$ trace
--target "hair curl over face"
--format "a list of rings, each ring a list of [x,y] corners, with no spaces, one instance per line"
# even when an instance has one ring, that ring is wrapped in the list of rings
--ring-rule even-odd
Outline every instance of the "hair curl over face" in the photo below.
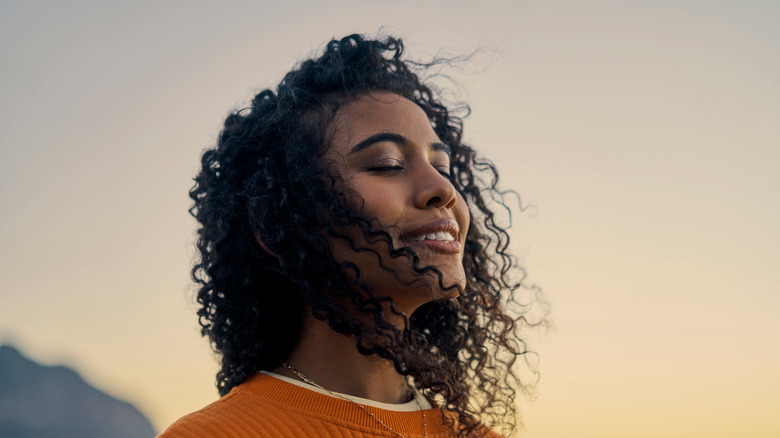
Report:
[[[288,356],[298,340],[306,311],[327,322],[334,331],[355,336],[357,349],[363,354],[374,354],[390,360],[400,374],[411,376],[418,389],[441,405],[452,425],[461,435],[480,435],[481,425],[515,427],[515,390],[520,383],[511,368],[517,357],[527,351],[516,333],[522,316],[510,317],[504,307],[505,298],[520,286],[507,278],[512,262],[506,251],[510,236],[495,222],[492,201],[503,204],[493,164],[477,158],[473,149],[462,143],[462,119],[451,114],[415,72],[432,66],[402,60],[403,45],[399,39],[368,40],[357,34],[329,42],[320,58],[306,60],[286,75],[275,91],[263,90],[253,100],[251,106],[228,116],[216,146],[202,154],[202,168],[189,195],[195,201],[191,211],[199,223],[197,247],[201,257],[191,272],[198,285],[199,321],[221,359],[222,367],[217,376],[218,391],[223,395],[257,371],[274,369]],[[370,286],[362,283],[355,263],[334,261],[330,244],[335,238],[345,241],[356,251],[373,251],[382,259],[376,249],[360,247],[344,230],[358,228],[370,242],[382,241],[387,247],[384,256],[409,258],[410,268],[423,275],[437,269],[420,266],[412,248],[395,248],[388,233],[374,227],[371,219],[349,203],[337,176],[321,158],[328,146],[328,126],[339,108],[365,93],[382,90],[402,96],[422,107],[439,139],[451,147],[450,181],[468,202],[472,218],[465,242],[463,263],[468,283],[457,298],[431,302],[415,310],[405,327],[396,327],[383,317],[391,298],[374,295]],[[369,339],[392,339],[379,345]]]

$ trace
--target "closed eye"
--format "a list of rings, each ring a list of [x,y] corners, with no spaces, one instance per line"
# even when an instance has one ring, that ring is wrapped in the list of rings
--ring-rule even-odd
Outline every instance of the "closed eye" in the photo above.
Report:
[[[450,178],[449,168],[437,168],[437,171],[444,177],[448,179]]]
[[[389,172],[400,171],[404,170],[404,166],[375,166],[367,168],[368,171],[375,172],[383,173],[384,172]]]

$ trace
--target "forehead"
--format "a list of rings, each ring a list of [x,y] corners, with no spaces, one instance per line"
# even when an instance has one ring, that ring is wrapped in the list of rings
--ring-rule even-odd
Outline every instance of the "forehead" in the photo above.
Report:
[[[330,152],[346,153],[354,145],[370,136],[380,132],[399,134],[415,142],[426,143],[433,143],[439,141],[423,109],[413,102],[401,96],[387,92],[372,92],[364,95],[343,105],[335,114],[330,127]]]

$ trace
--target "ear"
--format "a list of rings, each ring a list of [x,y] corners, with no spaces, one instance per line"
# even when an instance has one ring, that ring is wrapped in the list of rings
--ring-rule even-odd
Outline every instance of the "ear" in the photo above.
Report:
[[[256,232],[253,233],[257,242],[265,252],[276,258],[278,258],[276,254],[268,248],[266,244],[263,241],[260,235]]]

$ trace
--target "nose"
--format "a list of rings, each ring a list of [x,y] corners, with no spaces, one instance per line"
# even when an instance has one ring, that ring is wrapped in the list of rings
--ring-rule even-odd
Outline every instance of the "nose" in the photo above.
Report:
[[[415,176],[415,185],[414,203],[416,208],[445,208],[449,209],[455,206],[457,198],[456,190],[450,181],[431,165],[425,165]]]

